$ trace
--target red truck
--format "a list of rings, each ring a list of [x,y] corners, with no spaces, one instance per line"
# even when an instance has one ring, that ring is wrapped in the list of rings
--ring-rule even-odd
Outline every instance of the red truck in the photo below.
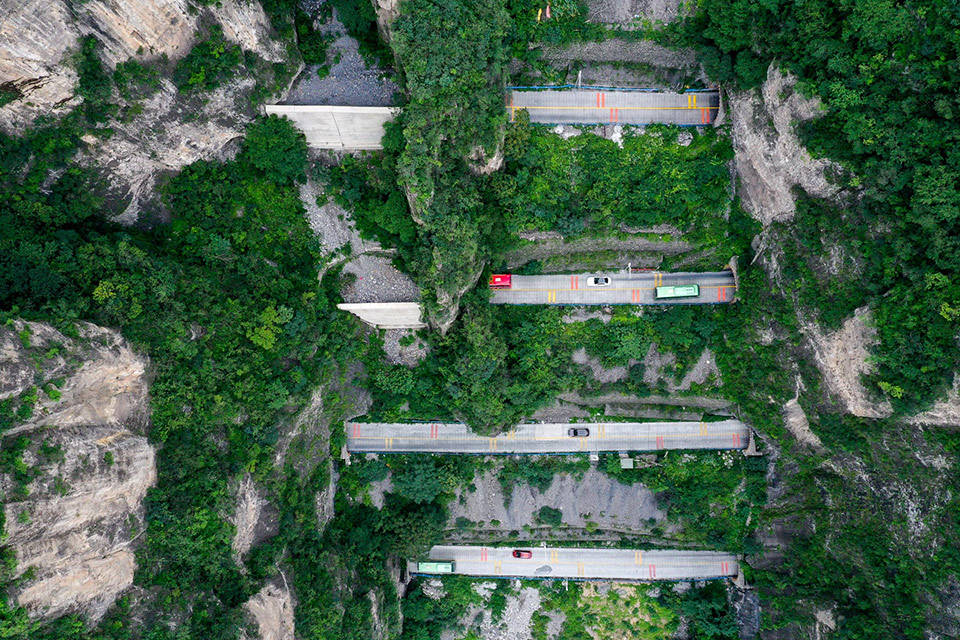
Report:
[[[491,289],[509,289],[511,286],[511,274],[495,274],[490,276],[489,282],[488,284]]]

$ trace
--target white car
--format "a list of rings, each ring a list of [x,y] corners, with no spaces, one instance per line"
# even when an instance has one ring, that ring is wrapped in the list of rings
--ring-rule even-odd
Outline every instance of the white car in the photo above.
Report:
[[[609,286],[611,283],[611,278],[604,276],[593,276],[587,278],[587,286],[594,287],[600,287]]]

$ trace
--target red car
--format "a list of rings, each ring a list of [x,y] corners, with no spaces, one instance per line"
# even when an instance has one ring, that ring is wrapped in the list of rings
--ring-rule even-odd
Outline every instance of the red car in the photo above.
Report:
[[[489,287],[494,289],[509,288],[511,287],[511,274],[495,274],[490,276],[489,283]]]
[[[513,550],[512,554],[513,558],[528,559],[532,558],[532,552],[528,550]]]

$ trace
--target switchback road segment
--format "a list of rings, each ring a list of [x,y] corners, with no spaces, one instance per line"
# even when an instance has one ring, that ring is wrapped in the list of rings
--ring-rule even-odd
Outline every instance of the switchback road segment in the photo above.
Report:
[[[439,545],[431,548],[429,555],[430,561],[453,561],[455,574],[483,577],[505,577],[557,579],[646,581],[655,580],[685,580],[736,577],[739,572],[737,556],[729,553],[710,551],[552,547],[518,547],[533,553],[529,559],[513,558],[513,547],[450,546]],[[408,562],[408,573],[418,574],[418,563]]]
[[[490,303],[495,304],[602,305],[667,305],[690,304],[721,304],[733,302],[736,295],[736,286],[733,272],[728,270],[716,272],[688,273],[684,272],[666,273],[656,271],[543,275],[512,275],[510,288],[491,289]],[[657,300],[654,296],[656,287],[687,285],[699,285],[699,295],[695,297]],[[592,286],[588,284],[589,277],[608,277],[611,281],[605,286]]]
[[[347,450],[352,453],[430,453],[495,455],[500,454],[567,454],[610,451],[650,451],[680,449],[745,449],[749,442],[749,428],[738,420],[731,419],[717,422],[622,422],[578,423],[535,423],[521,424],[497,436],[484,436],[473,433],[464,423],[374,423],[346,422]],[[572,428],[588,430],[587,436],[569,436],[568,431]]]
[[[518,111],[525,110],[531,123],[585,125],[612,124],[645,125],[658,123],[686,126],[711,126],[716,118],[720,104],[720,93],[714,90],[690,91],[683,93],[606,88],[577,89],[573,88],[556,88],[552,89],[513,89],[507,96],[506,107],[511,120],[515,121]]]

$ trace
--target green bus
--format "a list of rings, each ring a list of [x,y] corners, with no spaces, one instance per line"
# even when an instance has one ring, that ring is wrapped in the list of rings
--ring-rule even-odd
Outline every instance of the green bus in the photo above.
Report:
[[[694,285],[660,286],[655,288],[655,299],[685,298],[686,297],[698,297],[700,294],[699,285],[693,284]]]
[[[438,574],[449,574],[454,572],[454,561],[428,561],[426,562],[418,562],[417,567],[417,573]]]

